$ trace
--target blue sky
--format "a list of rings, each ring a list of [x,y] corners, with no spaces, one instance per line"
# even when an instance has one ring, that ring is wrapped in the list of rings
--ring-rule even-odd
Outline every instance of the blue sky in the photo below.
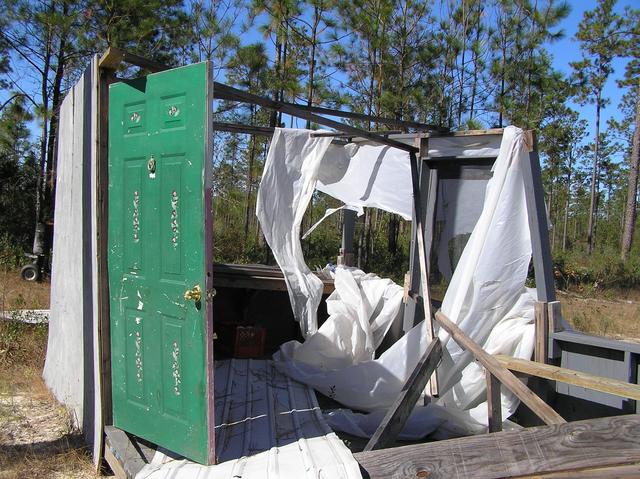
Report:
[[[565,33],[565,38],[546,46],[553,56],[553,66],[567,75],[571,73],[570,62],[580,59],[579,44],[574,38],[579,23],[585,11],[593,9],[596,5],[596,0],[573,0],[569,2],[572,8],[569,17],[562,22],[561,27]],[[626,59],[617,59],[614,63],[614,72],[609,79],[604,90],[604,97],[610,99],[610,104],[602,111],[602,128],[606,128],[606,121],[612,117],[616,118],[620,116],[618,105],[625,90],[618,89],[615,81],[623,76]],[[589,132],[588,141],[592,140],[595,110],[593,105],[581,106],[573,103],[573,106],[589,124]],[[244,34],[243,43],[249,43],[261,40],[267,40],[267,48],[271,49],[268,39],[266,39],[253,28]],[[639,0],[619,0],[616,6],[617,11],[622,12],[627,5],[638,8],[640,4]],[[36,122],[32,122],[31,126],[35,137],[40,133]],[[0,103],[8,98],[8,92],[0,91]],[[296,126],[303,127],[306,122],[298,121]]]
[[[594,9],[597,4],[596,0],[574,0],[569,2],[573,8],[570,14],[561,24],[565,32],[565,37],[561,40],[547,46],[553,57],[553,64],[556,69],[568,75],[572,72],[569,63],[580,59],[579,42],[574,38],[581,20],[585,11]],[[618,106],[625,91],[618,88],[615,81],[624,76],[624,70],[627,59],[617,59],[614,63],[614,72],[610,77],[605,87],[603,97],[610,99],[610,104],[602,111],[601,128],[606,128],[606,121],[611,118],[620,118]],[[595,122],[595,105],[589,105],[581,106],[573,103],[573,108],[579,112],[582,118],[589,122],[589,140],[593,140],[593,133]],[[614,10],[623,13],[625,6],[640,7],[640,2],[628,0],[619,0]]]

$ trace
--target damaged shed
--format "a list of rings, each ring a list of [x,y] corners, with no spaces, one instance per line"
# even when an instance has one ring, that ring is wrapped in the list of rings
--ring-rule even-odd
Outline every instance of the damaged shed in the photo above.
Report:
[[[295,476],[376,477],[503,477],[609,466],[619,468],[640,460],[636,416],[565,423],[572,395],[535,380],[537,395],[510,371],[577,384],[573,372],[546,363],[570,358],[555,295],[535,134],[512,127],[501,130],[446,132],[427,125],[396,123],[419,132],[395,135],[364,131],[328,118],[357,114],[271,101],[213,81],[208,62],[173,69],[112,49],[93,63],[65,101],[61,114],[58,203],[54,244],[51,326],[45,378],[57,398],[73,409],[93,448],[96,464],[105,457],[112,470],[123,477],[291,477]],[[349,212],[375,206],[411,219],[414,239],[405,287],[345,265],[318,273],[306,267],[300,244],[300,221],[315,188],[343,201]],[[279,268],[212,264],[211,165],[212,129],[273,135],[259,194],[257,214]],[[214,99],[251,103],[309,119],[334,131],[274,130],[213,123],[212,110]],[[625,399],[618,412],[635,410],[637,367],[637,350],[623,351],[621,381],[580,375],[580,386]],[[235,289],[287,292],[292,310],[265,300],[265,323],[236,325],[231,319]],[[258,335],[278,349],[273,358],[237,347],[240,334]],[[122,60],[158,72],[133,80],[117,80],[113,73]],[[430,300],[429,279],[438,273],[450,283],[441,305]],[[398,442],[453,438],[473,434],[480,436],[396,448]],[[348,264],[350,225],[345,221],[342,258]],[[535,270],[535,289],[524,288],[531,259]],[[354,455],[344,443],[345,434],[364,449]],[[557,448],[567,437],[580,438],[580,444]],[[547,424],[529,430],[508,419],[515,414],[522,425]],[[231,335],[221,332],[225,321],[233,326]]]

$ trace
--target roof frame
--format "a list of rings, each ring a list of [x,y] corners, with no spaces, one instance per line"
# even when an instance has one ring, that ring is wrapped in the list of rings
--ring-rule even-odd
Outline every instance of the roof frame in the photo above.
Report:
[[[401,126],[405,128],[410,128],[442,132],[446,130],[440,127],[413,122],[377,117],[351,112],[346,112],[323,107],[309,106],[273,100],[257,95],[214,81],[213,83],[214,99],[233,101],[257,105],[304,119],[335,129],[342,133],[363,138],[412,153],[418,153],[417,147],[337,121],[320,116],[321,114]],[[152,72],[163,71],[172,68],[137,55],[133,54],[111,47],[102,56],[99,61],[99,67],[114,70],[123,62],[146,69]]]

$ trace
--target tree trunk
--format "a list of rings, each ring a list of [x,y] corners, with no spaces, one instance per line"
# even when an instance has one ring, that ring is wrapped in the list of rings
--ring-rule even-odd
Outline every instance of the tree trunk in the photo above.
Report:
[[[594,233],[596,220],[597,204],[598,180],[599,158],[599,143],[600,123],[601,101],[601,91],[598,91],[596,101],[596,120],[595,135],[594,154],[591,179],[590,204],[587,238],[588,248],[587,252],[590,256],[593,252],[595,242],[594,237]]]
[[[640,144],[640,86],[636,99],[635,124],[635,128],[632,141],[632,149],[629,168],[627,194],[622,241],[622,246],[621,257],[623,261],[627,261],[629,257],[633,240],[636,219],[637,201],[638,176],[639,168]]]
[[[572,153],[570,150],[569,155],[569,162],[567,176],[567,182],[566,195],[564,216],[563,223],[562,249],[563,253],[566,251],[567,243],[567,230],[568,226],[569,210],[571,195],[571,184],[572,162]]]

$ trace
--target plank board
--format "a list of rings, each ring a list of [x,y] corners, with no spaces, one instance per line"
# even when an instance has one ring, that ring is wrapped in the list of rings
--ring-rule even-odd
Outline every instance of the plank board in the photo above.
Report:
[[[628,383],[613,379],[594,375],[583,372],[525,360],[497,354],[496,358],[502,365],[510,370],[529,375],[573,385],[622,397],[640,401],[640,385]]]
[[[363,475],[372,479],[383,478],[414,478],[419,477],[455,479],[468,478],[482,479],[546,474],[561,471],[632,464],[640,461],[640,415],[609,417],[550,426],[544,426],[514,431],[496,433],[354,454],[363,469]],[[608,477],[604,474],[598,477]]]

